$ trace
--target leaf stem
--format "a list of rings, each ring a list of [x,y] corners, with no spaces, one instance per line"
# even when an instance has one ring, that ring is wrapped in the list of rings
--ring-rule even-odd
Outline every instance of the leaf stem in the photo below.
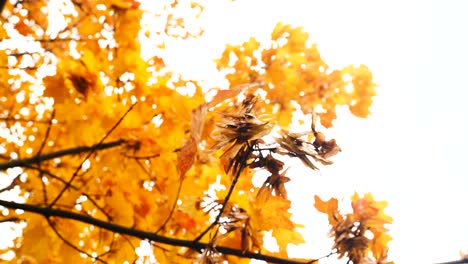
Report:
[[[216,225],[218,224],[221,217],[229,201],[237,182],[240,175],[247,165],[246,163],[249,155],[244,155],[243,160],[242,160],[239,168],[236,172],[235,176],[232,181],[227,194],[224,200],[221,208],[219,213],[216,217],[215,221],[212,222],[200,235],[196,237],[194,241],[197,242],[207,233]],[[249,149],[249,153],[250,151],[250,145],[247,145]]]

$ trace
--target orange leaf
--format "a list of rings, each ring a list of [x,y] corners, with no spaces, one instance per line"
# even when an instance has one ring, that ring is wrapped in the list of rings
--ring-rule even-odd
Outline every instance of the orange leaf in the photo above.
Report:
[[[138,8],[140,4],[134,0],[111,0],[110,2],[111,6],[112,6],[123,9],[134,9]]]
[[[280,228],[276,229],[273,229],[272,234],[272,236],[276,239],[279,249],[280,255],[284,257],[287,257],[287,245],[290,244],[298,245],[304,243],[305,241],[301,233],[300,233],[294,229],[289,229]]]
[[[186,173],[192,166],[194,164],[195,156],[197,152],[197,144],[195,139],[192,135],[190,138],[182,148],[179,153],[178,157],[177,166],[179,173],[180,178],[183,179]]]
[[[57,75],[52,76],[48,76],[43,79],[43,82],[45,87],[44,96],[54,98],[54,102],[57,103],[63,103],[65,99],[69,94],[68,90],[64,84],[64,80],[63,75],[57,73]]]
[[[258,87],[258,84],[252,83],[254,84],[250,84],[238,85],[230,89],[226,90],[219,90],[217,93],[210,102],[206,104],[209,107],[207,108],[212,107],[225,100],[234,97],[238,95],[245,90],[253,88]]]
[[[199,142],[201,138],[203,131],[206,116],[207,110],[207,105],[203,104],[192,111],[191,122],[191,133],[193,138],[194,136],[195,140],[195,141]]]
[[[112,218],[115,223],[126,226],[132,226],[134,223],[134,213],[133,206],[127,199],[123,193],[119,190],[114,190],[111,195],[105,197],[106,206],[109,214]]]
[[[316,195],[314,196],[315,202],[314,207],[320,212],[327,214],[328,216],[329,223],[333,226],[337,224],[338,220],[342,218],[338,213],[338,201],[336,198],[332,198],[327,201],[324,201],[320,199],[321,198]]]

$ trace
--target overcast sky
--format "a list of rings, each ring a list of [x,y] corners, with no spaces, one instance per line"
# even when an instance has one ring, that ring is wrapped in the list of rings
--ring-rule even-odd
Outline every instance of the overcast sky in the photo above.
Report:
[[[216,84],[215,70],[209,59],[220,55],[226,42],[239,43],[251,36],[266,40],[277,21],[304,27],[310,34],[311,40],[317,44],[323,58],[332,68],[352,64],[367,64],[379,86],[372,110],[373,115],[367,119],[357,119],[345,111],[341,111],[334,128],[327,133],[335,137],[343,150],[335,159],[335,164],[318,175],[308,172],[294,174],[290,188],[298,190],[289,195],[293,199],[298,198],[307,206],[312,206],[314,192],[326,197],[348,197],[355,191],[362,193],[371,191],[376,199],[389,201],[388,213],[395,219],[390,228],[394,239],[390,245],[390,258],[398,263],[432,263],[457,259],[461,250],[468,250],[468,171],[465,151],[468,147],[468,92],[468,6],[462,1],[329,1],[252,1],[238,0],[227,5],[222,1],[211,1],[205,5],[204,21],[205,35],[201,39],[168,47],[178,55],[171,58],[173,65],[193,77],[206,79],[209,84]],[[314,252],[316,257],[328,251],[321,244],[319,234],[324,235],[327,227],[320,216],[312,216],[311,209],[295,210],[297,220],[317,221],[309,224],[317,228],[306,229],[305,235],[311,244],[294,250],[294,254]],[[296,197],[302,191],[306,193]]]

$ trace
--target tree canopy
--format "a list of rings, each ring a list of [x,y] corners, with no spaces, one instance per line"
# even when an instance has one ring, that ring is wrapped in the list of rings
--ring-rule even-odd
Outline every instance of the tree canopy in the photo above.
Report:
[[[263,43],[251,38],[240,44],[228,44],[215,63],[229,83],[228,87],[207,87],[172,70],[165,63],[167,40],[201,37],[204,31],[196,23],[204,8],[196,2],[174,1],[153,3],[148,7],[134,0],[84,1],[9,1],[3,9],[0,31],[0,175],[2,184],[0,192],[1,223],[19,227],[21,232],[14,242],[4,249],[2,257],[25,263],[217,263],[249,263],[252,258],[274,263],[314,263],[324,256],[311,256],[305,260],[288,258],[287,245],[304,243],[299,227],[313,224],[292,222],[286,182],[296,180],[287,171],[292,159],[300,160],[309,173],[332,164],[331,158],[341,151],[336,140],[325,137],[326,130],[337,117],[336,106],[347,106],[356,117],[368,117],[376,85],[368,68],[363,65],[332,69],[322,59],[316,45],[307,42],[309,35],[302,28],[280,23],[272,26],[271,41]],[[383,212],[386,202],[376,200],[369,194],[351,196],[351,211],[344,211],[336,198],[325,201],[317,196],[303,210],[317,210],[327,215],[334,243],[328,256],[335,254],[354,263],[387,263],[387,242],[391,240],[386,227],[393,220]],[[277,242],[278,251],[267,250],[264,238],[268,231]],[[309,131],[295,131],[294,121],[309,125]],[[254,185],[253,177],[261,179],[262,184]]]

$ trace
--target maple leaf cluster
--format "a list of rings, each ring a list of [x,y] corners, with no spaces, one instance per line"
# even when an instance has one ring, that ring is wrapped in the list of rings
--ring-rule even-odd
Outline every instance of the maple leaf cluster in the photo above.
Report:
[[[262,105],[268,113],[273,113],[280,126],[287,126],[291,123],[292,113],[295,109],[294,103],[299,104],[303,113],[317,112],[320,117],[320,123],[326,127],[332,127],[332,122],[336,117],[335,106],[340,105],[347,105],[352,113],[360,118],[370,115],[369,108],[372,102],[372,98],[375,94],[375,84],[372,80],[372,75],[366,66],[347,66],[340,70],[332,70],[321,58],[316,45],[307,45],[308,35],[301,27],[295,27],[278,23],[271,34],[271,41],[267,45],[259,43],[256,39],[252,38],[240,45],[227,45],[220,59],[217,60],[218,69],[226,73],[226,77],[233,86],[247,82],[262,82],[267,96],[262,101]]]
[[[351,201],[353,212],[345,215],[340,214],[337,199],[333,198],[327,201],[323,201],[317,196],[315,196],[315,206],[317,210],[328,215],[329,222],[331,226],[330,234],[335,240],[334,247],[341,258],[346,255],[353,263],[394,263],[387,261],[388,248],[387,243],[392,239],[387,233],[386,224],[389,224],[394,220],[383,212],[384,208],[388,205],[383,201],[375,201],[369,192],[362,197],[357,194],[353,195]]]
[[[229,87],[210,89],[171,70],[165,63],[165,45],[170,41],[198,37],[204,32],[191,24],[200,17],[203,7],[192,1],[162,1],[149,6],[134,0],[83,0],[79,1],[61,1],[56,6],[50,1],[9,1],[3,9],[0,34],[0,178],[8,183],[0,188],[1,224],[13,222],[22,232],[4,252],[12,253],[11,261],[29,263],[138,262],[187,263],[250,262],[249,258],[288,263],[287,245],[304,243],[298,224],[291,220],[291,202],[287,194],[287,183],[294,180],[288,173],[288,160],[296,158],[313,171],[332,163],[331,158],[341,150],[337,143],[316,129],[317,119],[325,127],[331,127],[336,105],[347,105],[354,115],[366,117],[375,92],[371,74],[365,66],[331,70],[320,57],[317,48],[306,44],[308,36],[302,29],[278,23],[272,32],[271,43],[263,44],[253,38],[240,45],[228,45],[216,64],[229,82]],[[369,249],[377,261],[384,262],[389,238],[383,225],[391,221],[382,213],[383,205],[366,196],[353,198],[354,214],[343,216],[323,205],[317,206],[317,210],[328,213],[337,252],[357,263],[366,258]],[[293,133],[291,116],[297,104],[304,115],[302,121],[311,123],[309,131]],[[266,249],[263,238],[269,231],[276,242],[279,250],[271,252]],[[264,174],[262,185],[254,185],[253,177]],[[3,197],[12,193],[17,196],[14,203]],[[146,251],[138,247],[144,242],[151,242]],[[373,238],[366,237],[366,231],[373,232]],[[50,16],[61,22],[51,23]]]

